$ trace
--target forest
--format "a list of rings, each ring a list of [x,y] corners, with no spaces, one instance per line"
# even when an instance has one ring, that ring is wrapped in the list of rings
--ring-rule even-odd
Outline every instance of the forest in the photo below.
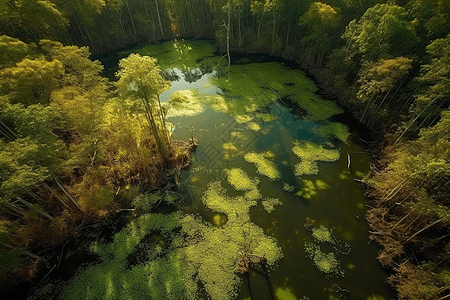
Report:
[[[107,224],[110,217],[125,207],[123,203],[137,182],[145,190],[161,189],[171,182],[171,178],[191,162],[191,153],[198,144],[194,138],[184,141],[174,139],[166,122],[167,114],[176,101],[162,102],[159,95],[170,88],[169,78],[153,58],[135,53],[121,60],[115,78],[107,78],[101,61],[113,52],[140,43],[156,43],[177,39],[212,40],[230,66],[238,53],[262,54],[297,63],[313,77],[319,85],[358,120],[360,126],[370,132],[371,140],[363,140],[376,162],[359,182],[366,192],[368,210],[365,216],[370,227],[369,235],[379,246],[378,260],[389,273],[388,282],[394,289],[398,299],[448,299],[450,293],[450,0],[329,0],[320,2],[284,0],[0,0],[0,289],[8,292],[23,282],[31,282],[44,267],[49,270],[60,260],[57,253],[44,252],[50,248],[60,249],[86,227]]]

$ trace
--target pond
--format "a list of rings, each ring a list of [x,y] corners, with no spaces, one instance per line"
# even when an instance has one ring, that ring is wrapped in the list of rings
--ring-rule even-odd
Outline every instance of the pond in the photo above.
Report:
[[[111,76],[118,58],[134,53],[156,57],[172,83],[172,88],[161,95],[162,102],[177,97],[179,105],[169,110],[168,122],[172,124],[173,136],[183,141],[195,136],[199,145],[193,154],[193,163],[176,178],[176,184],[162,192],[152,195],[141,195],[135,201],[138,211],[130,222],[109,241],[97,241],[88,247],[97,258],[96,262],[82,268],[72,280],[61,285],[61,299],[277,299],[281,300],[302,299],[390,299],[391,295],[385,283],[387,276],[376,259],[378,248],[369,241],[364,191],[354,179],[361,179],[369,169],[370,157],[366,154],[357,129],[347,127],[355,121],[333,102],[319,97],[315,83],[299,70],[261,56],[236,56],[230,69],[215,54],[215,47],[207,41],[170,42],[118,52],[105,63],[112,67],[105,72]],[[157,203],[160,199],[169,202],[164,213],[145,213],[149,203]],[[48,285],[35,296],[43,295],[54,286]]]

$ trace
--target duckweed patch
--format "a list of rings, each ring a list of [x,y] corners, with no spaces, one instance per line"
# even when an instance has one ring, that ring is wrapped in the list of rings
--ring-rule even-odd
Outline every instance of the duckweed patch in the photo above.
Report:
[[[278,205],[282,205],[283,203],[282,201],[277,198],[265,198],[261,203],[266,211],[270,213],[274,211],[275,211],[275,206]]]
[[[186,116],[193,116],[201,113],[204,111],[204,107],[201,100],[202,100],[199,94],[198,90],[180,90],[172,93],[169,100],[170,107],[168,112],[167,117]]]
[[[294,146],[291,151],[302,160],[296,164],[294,172],[296,176],[309,175],[317,175],[319,171],[317,161],[333,162],[339,159],[340,155],[338,150],[330,149],[325,149],[324,146],[310,141],[298,141],[298,140],[294,142]]]
[[[216,85],[226,92],[225,96],[229,105],[229,110],[232,115],[250,115],[260,109],[266,107],[277,99],[284,98],[288,98],[307,112],[306,117],[311,120],[325,120],[336,114],[342,113],[342,110],[333,102],[324,100],[316,94],[317,88],[312,80],[306,77],[302,71],[290,69],[278,63],[254,63],[243,65],[233,65],[228,73],[224,76],[210,79],[211,84]]]
[[[325,138],[335,138],[340,140],[343,142],[347,142],[348,138],[350,134],[347,126],[343,124],[339,123],[331,123],[327,125],[317,128],[313,131],[319,135]]]
[[[296,187],[285,182],[283,182],[283,190],[288,192],[292,192],[294,191]]]
[[[245,191],[254,190],[256,189],[258,184],[259,184],[259,180],[257,178],[253,179],[251,179],[245,171],[240,168],[233,168],[229,170],[225,170],[227,175],[227,180],[229,184],[233,186],[236,190],[241,191]]]
[[[320,247],[317,244],[305,242],[305,251],[307,255],[321,272],[324,273],[327,278],[334,276],[340,276],[344,277],[345,272],[340,269],[339,262],[336,257],[334,253],[329,253],[327,254],[321,251]]]
[[[335,242],[332,231],[331,229],[327,229],[324,225],[320,225],[319,227],[314,227],[311,229],[312,235],[316,241],[321,242],[335,243]]]
[[[266,176],[271,180],[277,180],[281,178],[281,172],[277,168],[275,163],[268,159],[273,157],[273,153],[269,151],[267,152],[259,153],[253,152],[247,153],[244,157],[245,160],[250,163],[254,163],[256,167],[259,174]]]
[[[261,195],[258,189],[254,189],[254,190],[249,191],[244,194],[244,196],[247,200],[252,201],[253,201],[257,200],[261,198]]]

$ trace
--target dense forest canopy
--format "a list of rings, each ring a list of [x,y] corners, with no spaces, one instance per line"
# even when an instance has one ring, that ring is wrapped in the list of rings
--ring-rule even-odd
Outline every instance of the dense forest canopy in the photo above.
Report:
[[[159,101],[159,94],[170,86],[153,59],[135,54],[121,61],[116,83],[102,77],[103,66],[99,61],[91,59],[91,52],[96,57],[131,44],[184,38],[213,39],[219,49],[232,59],[235,52],[262,53],[297,61],[312,74],[376,136],[380,162],[364,180],[374,207],[367,214],[374,239],[381,244],[379,259],[383,265],[394,269],[396,273],[389,278],[401,299],[445,299],[450,293],[450,210],[450,113],[450,0],[402,0],[394,1],[330,0],[321,2],[278,0],[0,0],[0,274],[4,286],[18,278],[32,278],[45,259],[33,253],[33,249],[62,244],[84,224],[101,220],[121,206],[116,200],[125,192],[118,188],[132,182],[153,187],[164,186],[166,178],[160,174],[189,162],[188,149],[195,144],[180,146],[172,141],[165,120],[168,108]]]

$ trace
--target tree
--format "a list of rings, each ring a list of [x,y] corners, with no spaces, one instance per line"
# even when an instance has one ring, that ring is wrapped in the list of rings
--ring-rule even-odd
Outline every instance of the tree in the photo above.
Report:
[[[161,69],[157,64],[156,59],[146,56],[141,56],[138,54],[131,54],[128,58],[124,58],[119,63],[120,70],[115,74],[119,79],[116,84],[119,93],[123,97],[129,97],[136,100],[140,100],[144,109],[144,113],[156,142],[160,156],[164,160],[168,159],[169,153],[170,143],[167,130],[165,123],[165,117],[161,105],[159,94],[170,88],[171,83],[161,76]]]
[[[310,6],[307,12],[299,19],[300,24],[309,27],[309,33],[302,38],[302,42],[307,50],[309,63],[315,65],[321,66],[324,56],[328,54],[332,45],[332,40],[333,32],[339,25],[341,15],[340,14],[340,9],[320,2],[313,2]]]

